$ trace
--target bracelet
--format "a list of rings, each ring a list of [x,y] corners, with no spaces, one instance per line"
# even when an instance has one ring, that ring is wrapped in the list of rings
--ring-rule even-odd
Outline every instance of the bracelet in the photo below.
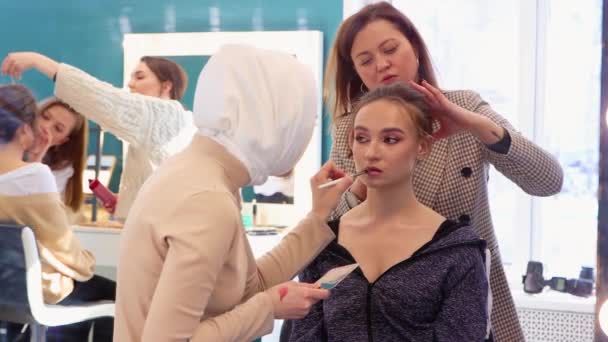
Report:
[[[361,201],[359,199],[356,195],[349,190],[344,194],[346,202],[350,209],[354,208],[355,207],[360,204]]]

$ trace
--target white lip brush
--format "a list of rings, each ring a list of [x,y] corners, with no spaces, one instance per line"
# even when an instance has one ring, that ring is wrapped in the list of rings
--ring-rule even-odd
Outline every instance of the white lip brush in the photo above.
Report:
[[[333,186],[338,183],[341,179],[342,178],[338,178],[338,179],[333,180],[323,184],[318,187],[318,189],[321,189]],[[358,172],[352,175],[353,180],[357,177],[365,173],[367,173],[367,170],[365,169],[363,170]]]

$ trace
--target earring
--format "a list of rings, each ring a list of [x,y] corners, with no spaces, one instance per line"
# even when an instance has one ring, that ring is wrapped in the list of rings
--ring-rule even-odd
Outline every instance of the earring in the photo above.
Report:
[[[360,86],[360,90],[362,94],[363,93],[367,92],[367,88],[364,84],[363,81]],[[365,90],[364,88],[365,86]]]

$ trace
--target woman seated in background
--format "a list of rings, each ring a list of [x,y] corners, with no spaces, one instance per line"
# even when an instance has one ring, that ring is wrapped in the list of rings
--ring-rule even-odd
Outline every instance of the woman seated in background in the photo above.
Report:
[[[60,198],[55,180],[48,166],[38,162],[24,162],[23,157],[27,150],[34,154],[43,154],[54,139],[53,132],[40,127],[41,136],[35,137],[36,104],[31,92],[21,85],[2,85],[0,89],[0,220],[26,225],[32,228],[36,237],[42,265],[42,277],[43,297],[46,303],[68,305],[100,300],[113,300],[115,296],[115,283],[110,280],[94,275],[95,259],[93,255],[82,247],[69,227],[63,203]],[[49,329],[48,341],[86,341],[92,322],[84,322],[77,324]],[[108,318],[95,320],[95,341],[111,341],[113,319]],[[14,332],[16,326],[12,325],[10,331]]]
[[[130,93],[95,78],[85,72],[70,65],[59,63],[43,55],[32,52],[15,52],[8,55],[4,60],[1,68],[2,72],[19,79],[22,72],[33,68],[55,81],[55,95],[62,101],[87,118],[99,124],[102,129],[113,134],[129,144],[128,150],[124,163],[125,167],[122,174],[116,208],[110,207],[106,208],[120,220],[124,220],[140,188],[156,167],[169,156],[181,151],[190,141],[195,130],[192,120],[192,113],[186,110],[179,101],[184,94],[187,86],[187,77],[183,69],[176,63],[167,59],[155,57],[143,57],[137,67],[132,72],[129,84]]]
[[[37,136],[41,136],[43,131],[52,133],[52,138],[48,142],[48,147],[36,153],[31,151],[27,153],[27,160],[31,162],[41,162],[49,166],[55,178],[59,192],[62,196],[70,224],[82,221],[81,209],[83,202],[83,175],[86,168],[86,163],[88,139],[88,125],[86,119],[69,106],[54,96],[41,101],[38,105],[38,110],[33,126]]]
[[[316,113],[317,93],[312,70],[288,54],[239,45],[225,45],[209,59],[198,79],[194,104],[194,118],[199,131],[185,150],[169,159],[146,181],[133,206],[122,233],[119,259],[115,341],[250,341],[272,331],[274,319],[302,318],[314,302],[327,297],[327,291],[310,285],[288,282],[335,237],[325,221],[352,180],[330,164],[325,165],[311,180],[312,208],[309,214],[263,257],[255,260],[241,219],[239,190],[244,186],[261,184],[270,176],[284,176],[289,174],[305,151],[312,136]],[[334,188],[317,189],[328,178],[342,178]]]
[[[367,186],[367,197],[363,202],[330,224],[337,238],[299,275],[302,282],[314,282],[332,268],[358,263],[359,267],[333,289],[329,298],[316,304],[304,319],[294,321],[288,341],[455,341],[470,342],[483,341],[487,332],[488,313],[487,309],[488,287],[484,264],[486,244],[468,224],[449,220],[418,201],[414,193],[412,180],[414,167],[418,160],[428,155],[431,149],[432,122],[424,95],[399,83],[377,88],[363,96],[353,112],[354,120],[349,139],[356,168],[367,172],[358,178]]]

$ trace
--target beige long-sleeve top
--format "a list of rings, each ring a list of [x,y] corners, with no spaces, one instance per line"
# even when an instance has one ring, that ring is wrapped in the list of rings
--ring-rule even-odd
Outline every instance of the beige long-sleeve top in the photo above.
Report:
[[[51,173],[47,166],[41,164],[28,166],[21,169],[29,169],[30,173],[26,173],[25,177],[12,177],[22,170],[0,176],[0,221],[7,221],[29,226],[33,231],[37,241],[42,270],[42,279],[43,297],[46,303],[54,304],[60,301],[73,291],[74,280],[87,281],[94,275],[95,257],[88,251],[84,249],[69,227],[64,205],[58,193]],[[31,186],[20,186],[19,182],[24,181],[33,184],[37,187],[30,192]],[[52,181],[52,185],[47,184]]]
[[[184,151],[169,159],[153,174],[142,188],[125,224],[120,251],[114,341],[198,341],[250,341],[271,331],[274,317],[271,299],[263,290],[292,278],[320,252],[335,236],[325,223],[310,216],[301,221],[273,250],[256,261],[249,244],[240,217],[239,185],[245,184],[248,176],[242,164],[220,145],[207,138],[196,135],[190,146]]]
[[[101,81],[81,70],[66,64],[59,64],[55,87],[55,95],[90,120],[94,121],[107,131],[129,144],[120,183],[119,198],[115,216],[120,219],[125,219],[138,191],[150,174],[168,157],[182,150],[187,146],[196,130],[192,122],[192,113],[186,110],[178,101],[162,99],[128,92]]]

